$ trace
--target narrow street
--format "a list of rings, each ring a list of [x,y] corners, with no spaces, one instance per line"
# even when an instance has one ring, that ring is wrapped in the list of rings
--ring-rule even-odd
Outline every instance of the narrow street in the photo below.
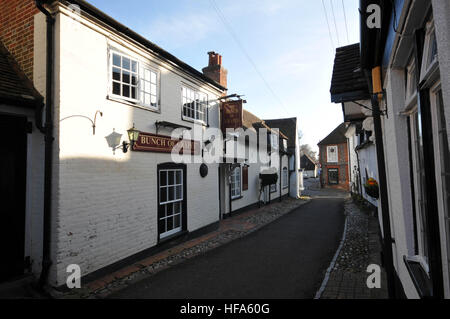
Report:
[[[317,198],[259,230],[249,235],[163,271],[126,288],[109,297],[113,298],[218,298],[313,298],[323,279],[324,274],[339,244],[344,227],[343,196],[334,198]]]

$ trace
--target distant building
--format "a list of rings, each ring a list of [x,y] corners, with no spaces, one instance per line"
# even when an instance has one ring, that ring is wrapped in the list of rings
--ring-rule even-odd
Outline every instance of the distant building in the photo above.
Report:
[[[321,174],[320,178],[322,187],[349,190],[348,161],[348,146],[345,134],[347,127],[345,123],[342,123],[329,134],[328,136],[318,143],[319,149],[319,161],[321,165]]]
[[[303,177],[306,178],[316,178],[318,175],[318,166],[316,161],[308,155],[306,154],[305,154],[301,156],[300,161],[300,166],[303,172]]]
[[[289,178],[290,182],[289,187],[289,191],[290,197],[295,198],[299,198],[303,189],[303,175],[300,168],[300,147],[297,136],[298,128],[298,120],[294,117],[295,118],[273,119],[268,119],[264,120],[265,124],[272,128],[278,128],[287,138],[287,152],[289,155]]]

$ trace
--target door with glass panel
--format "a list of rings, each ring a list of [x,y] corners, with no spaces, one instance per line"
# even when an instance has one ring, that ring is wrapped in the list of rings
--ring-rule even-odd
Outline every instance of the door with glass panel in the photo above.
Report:
[[[158,171],[158,195],[159,199],[158,204],[158,229],[159,239],[163,239],[181,232],[184,228],[186,211],[185,198],[185,168],[182,166],[175,166],[171,165],[167,166],[161,165]]]

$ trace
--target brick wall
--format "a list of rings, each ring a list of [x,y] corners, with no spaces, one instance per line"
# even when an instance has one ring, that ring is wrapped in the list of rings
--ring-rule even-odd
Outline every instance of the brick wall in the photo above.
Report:
[[[340,189],[349,190],[350,188],[349,180],[348,163],[348,148],[347,143],[342,143],[340,144],[332,144],[338,146],[338,163],[328,163],[327,158],[327,145],[320,146],[319,151],[319,157],[322,168],[322,174],[321,178],[324,187],[331,188],[336,188]],[[328,179],[328,169],[330,168],[339,170],[339,185],[330,185]]]
[[[34,31],[34,15],[39,12],[33,0],[0,0],[0,39],[11,53],[30,80],[33,80],[33,63],[34,47],[33,43]]]

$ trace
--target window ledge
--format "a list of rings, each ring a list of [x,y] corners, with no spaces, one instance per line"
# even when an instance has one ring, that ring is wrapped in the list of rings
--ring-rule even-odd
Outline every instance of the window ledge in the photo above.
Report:
[[[241,196],[231,198],[232,201],[238,200],[243,198],[242,194]]]
[[[124,104],[130,106],[134,107],[148,111],[161,114],[161,112],[159,105],[157,109],[156,109],[146,106],[139,104],[134,103],[126,100],[115,97],[116,96],[107,95],[107,100]]]
[[[417,291],[421,299],[432,297],[433,293],[431,279],[430,279],[421,262],[417,258],[411,257],[403,256],[403,259],[410,276]]]
[[[184,121],[193,123],[198,124],[203,126],[207,126],[209,125],[204,122],[199,120],[197,120],[184,116],[183,114],[182,116],[182,120]]]

